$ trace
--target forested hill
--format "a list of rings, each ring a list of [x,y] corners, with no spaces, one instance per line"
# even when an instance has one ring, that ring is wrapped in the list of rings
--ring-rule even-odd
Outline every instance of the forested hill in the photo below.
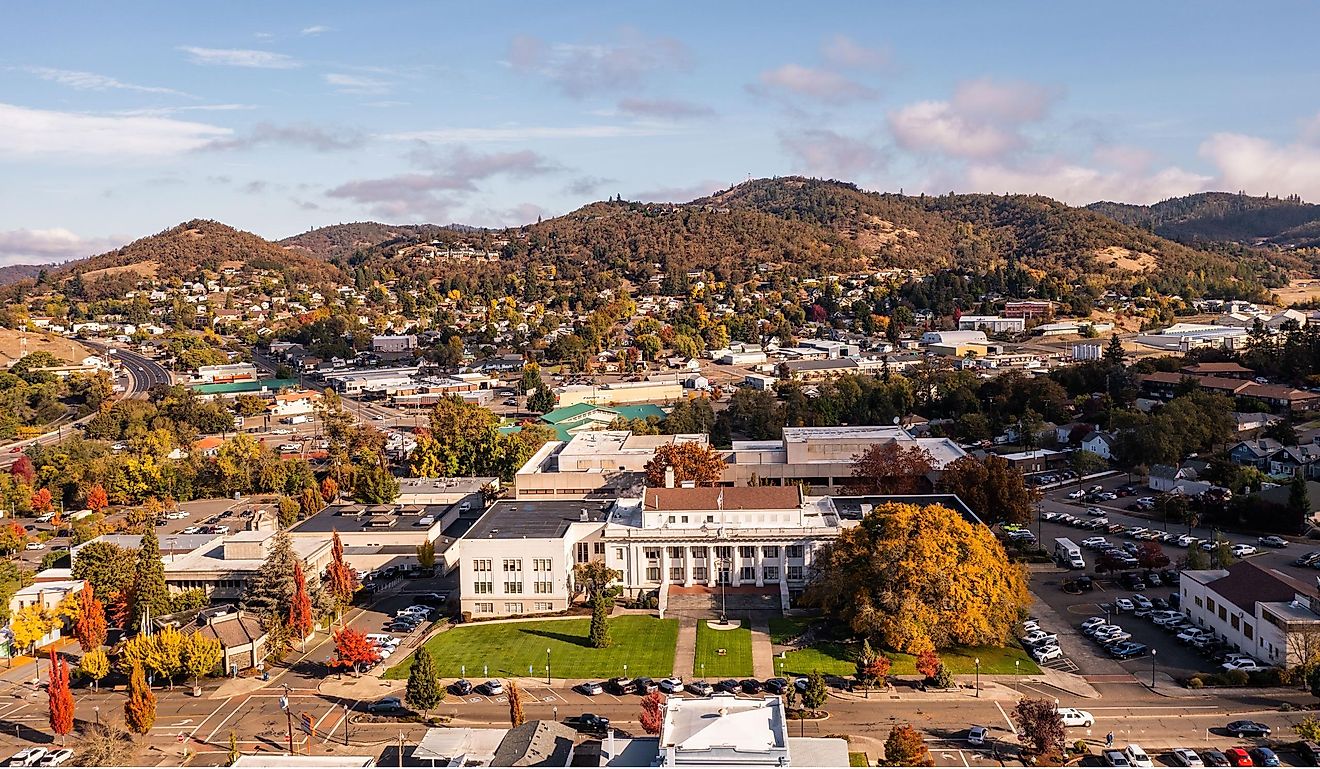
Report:
[[[206,272],[217,273],[227,268],[244,272],[267,271],[282,275],[291,283],[310,283],[337,282],[343,278],[337,267],[309,256],[282,248],[256,235],[210,220],[191,220],[159,233],[139,239],[111,252],[68,263],[49,272],[52,281],[77,280],[87,298],[116,295],[131,288],[143,277],[152,277],[162,281],[199,279]]]
[[[350,256],[360,250],[397,243],[408,244],[444,236],[453,232],[450,228],[430,224],[408,225],[391,225],[374,222],[359,222],[326,226],[277,241],[278,245],[326,260]]]
[[[1152,231],[1161,236],[1188,243],[1213,241],[1268,245],[1282,247],[1320,247],[1320,205],[1306,203],[1295,197],[1260,197],[1220,192],[1207,192],[1167,200],[1148,206],[1103,202],[1091,204],[1087,208],[1121,222]]]

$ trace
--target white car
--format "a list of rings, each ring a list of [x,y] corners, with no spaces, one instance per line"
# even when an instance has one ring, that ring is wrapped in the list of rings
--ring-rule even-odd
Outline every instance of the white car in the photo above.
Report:
[[[1119,610],[1126,611],[1135,611],[1135,604],[1131,599],[1125,598],[1119,598],[1115,600],[1115,605]]]
[[[1086,492],[1082,489],[1078,489],[1071,492],[1067,495],[1069,499],[1079,499],[1085,496]]]
[[[1190,628],[1180,633],[1176,637],[1177,640],[1184,643],[1190,643],[1196,640],[1206,637],[1207,632],[1199,628]]]
[[[1029,646],[1039,646],[1044,644],[1057,642],[1057,635],[1041,630],[1037,630],[1028,633],[1021,638],[1023,644]]]
[[[1129,744],[1123,751],[1129,762],[1132,767],[1153,767],[1154,765],[1151,759],[1139,745],[1133,744]]]
[[[683,691],[683,680],[679,677],[669,677],[658,682],[659,689],[667,693],[675,694]]]
[[[1153,602],[1145,596],[1141,594],[1136,594],[1132,596],[1131,600],[1135,607],[1142,610],[1149,610],[1153,609]]]
[[[1088,728],[1094,725],[1094,717],[1087,711],[1074,708],[1059,708],[1057,711],[1065,727],[1083,727]]]
[[[1131,634],[1121,630],[1118,631],[1096,636],[1096,641],[1106,646],[1130,640],[1132,638]]]
[[[1105,516],[1106,514],[1104,510],[1100,508],[1096,507],[1090,507],[1085,510],[1088,516],[1096,517]]]
[[[39,747],[31,747],[21,750],[9,759],[7,763],[10,766],[33,766],[47,754],[46,749]]]
[[[1172,622],[1176,622],[1184,617],[1181,613],[1173,610],[1164,610],[1162,611],[1156,611],[1151,613],[1148,618],[1156,625],[1162,627]]]
[[[1097,549],[1106,546],[1108,543],[1106,538],[1097,536],[1098,537],[1090,537],[1082,540],[1080,545],[1089,549]]]
[[[1102,617],[1091,617],[1083,621],[1080,626],[1082,631],[1085,633],[1106,624],[1106,620]]]
[[[982,726],[974,726],[969,729],[967,740],[970,745],[977,746],[984,746],[989,740],[989,728]]]
[[[1038,631],[1041,629],[1038,620],[1030,619],[1022,622],[1023,633],[1028,633]]]
[[[1261,665],[1253,659],[1241,659],[1227,662],[1221,666],[1224,671],[1232,671],[1239,670],[1247,672],[1256,672],[1265,670],[1265,667]]]
[[[69,760],[73,755],[74,750],[66,748],[60,748],[49,753],[36,764],[42,767],[56,767],[60,766]]]
[[[286,428],[278,428],[270,431],[272,435],[287,435],[295,433],[293,430]]]
[[[1050,644],[1031,649],[1031,655],[1037,663],[1043,663],[1063,657],[1063,651],[1058,645]]]
[[[45,549],[45,543],[35,541],[27,543],[25,550],[41,550]]]
[[[397,646],[399,643],[399,639],[393,635],[373,633],[365,636],[368,641],[375,644]]]
[[[1248,544],[1236,544],[1231,547],[1231,553],[1237,557],[1242,557],[1255,554],[1258,552],[1256,547]]]
[[[1187,767],[1201,767],[1205,766],[1204,762],[1196,752],[1190,749],[1180,747],[1171,749],[1170,754],[1175,764]]]

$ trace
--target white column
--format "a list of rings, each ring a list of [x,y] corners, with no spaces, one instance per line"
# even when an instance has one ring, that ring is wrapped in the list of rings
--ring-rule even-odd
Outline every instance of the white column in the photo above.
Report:
[[[690,587],[693,583],[693,555],[691,546],[683,546],[684,564],[684,587]]]
[[[787,582],[787,545],[780,545],[779,552],[779,578],[781,583],[786,584]]]
[[[758,543],[755,547],[754,567],[756,576],[755,583],[757,587],[764,587],[763,564],[763,545]]]
[[[730,586],[737,587],[741,585],[739,565],[740,552],[738,545],[730,545],[730,552],[729,566],[730,576]]]

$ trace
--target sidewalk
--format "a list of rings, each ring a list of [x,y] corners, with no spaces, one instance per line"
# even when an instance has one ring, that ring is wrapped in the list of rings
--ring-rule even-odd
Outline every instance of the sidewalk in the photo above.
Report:
[[[753,676],[758,679],[764,680],[775,676],[773,643],[771,643],[768,617],[757,616],[750,625],[753,666]]]
[[[673,674],[685,680],[694,674],[696,649],[697,620],[689,618],[681,618],[676,642]]]

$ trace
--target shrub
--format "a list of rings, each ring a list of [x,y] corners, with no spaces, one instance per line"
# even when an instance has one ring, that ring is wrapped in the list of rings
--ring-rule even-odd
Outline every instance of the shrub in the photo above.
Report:
[[[946,666],[941,663],[933,679],[933,683],[936,688],[945,689],[953,688],[955,684],[953,676]]]
[[[1090,747],[1088,742],[1083,739],[1078,739],[1073,745],[1073,753],[1080,755],[1090,755]]]
[[[1250,677],[1246,671],[1238,670],[1232,670],[1225,673],[1223,677],[1227,685],[1234,686],[1245,686],[1250,682]]]
[[[1186,683],[1187,688],[1192,689],[1199,689],[1203,688],[1205,684],[1200,677],[1195,677],[1195,676],[1188,679]]]

